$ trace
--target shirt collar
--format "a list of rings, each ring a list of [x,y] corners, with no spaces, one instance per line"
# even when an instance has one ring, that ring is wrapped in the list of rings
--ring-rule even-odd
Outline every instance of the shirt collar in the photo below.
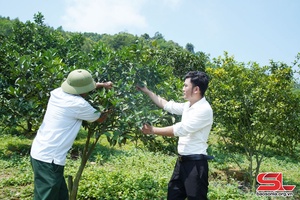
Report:
[[[191,108],[196,106],[199,105],[203,104],[206,100],[205,96],[204,98],[203,96],[201,99],[196,102],[191,106],[190,107],[190,102],[188,102],[189,107]]]

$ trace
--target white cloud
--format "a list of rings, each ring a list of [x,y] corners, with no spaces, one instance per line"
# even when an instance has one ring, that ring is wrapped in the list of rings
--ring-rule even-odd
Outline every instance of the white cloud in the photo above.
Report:
[[[145,18],[140,12],[141,8],[145,1],[143,0],[68,0],[65,14],[63,17],[63,26],[66,30],[70,31],[87,32],[92,32],[114,34],[122,31],[126,31],[132,29],[143,29],[148,26]]]

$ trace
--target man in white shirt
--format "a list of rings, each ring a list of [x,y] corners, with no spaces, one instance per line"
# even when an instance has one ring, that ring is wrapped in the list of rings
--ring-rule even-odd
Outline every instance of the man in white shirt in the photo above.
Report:
[[[208,164],[207,160],[212,159],[212,156],[207,156],[207,141],[213,122],[213,112],[211,106],[206,100],[204,95],[207,88],[208,88],[209,78],[204,72],[193,71],[186,74],[183,90],[184,99],[188,101],[184,103],[177,103],[173,101],[168,101],[161,97],[155,94],[146,87],[137,86],[138,89],[148,95],[156,105],[173,114],[182,115],[181,121],[171,126],[163,127],[155,127],[148,124],[144,124],[142,130],[143,134],[154,134],[164,136],[179,137],[178,146],[178,158],[171,178],[168,185],[168,200],[183,200],[187,197],[189,200],[196,199],[207,199],[208,187]]]
[[[32,144],[31,151],[31,162],[34,173],[34,200],[43,199],[68,200],[68,191],[64,177],[64,167],[68,151],[72,146],[81,126],[83,120],[91,122],[96,121],[102,123],[107,117],[106,113],[100,116],[100,112],[93,108],[84,98],[87,94],[89,92],[97,88],[105,87],[109,90],[112,86],[112,82],[96,83],[89,72],[83,69],[79,69],[71,72],[59,88],[53,90],[50,94],[50,98],[48,102],[47,109],[42,123]]]

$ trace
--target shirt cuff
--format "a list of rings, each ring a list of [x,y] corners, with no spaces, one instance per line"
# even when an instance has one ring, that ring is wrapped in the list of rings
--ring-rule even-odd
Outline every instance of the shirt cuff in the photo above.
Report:
[[[173,132],[174,136],[180,136],[180,132],[178,131],[180,131],[181,123],[180,122],[173,125]]]

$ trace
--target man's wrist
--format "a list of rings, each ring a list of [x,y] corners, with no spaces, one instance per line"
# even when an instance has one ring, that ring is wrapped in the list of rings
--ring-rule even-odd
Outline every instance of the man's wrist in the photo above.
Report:
[[[102,84],[98,82],[96,83],[96,87],[98,90],[101,86],[102,88]]]
[[[97,89],[102,87],[106,87],[108,85],[107,82],[103,82],[105,83],[101,82],[101,84],[99,81],[98,83],[97,81],[96,86]]]
[[[154,128],[156,127],[151,126],[151,130],[150,134],[153,135],[155,134]]]

